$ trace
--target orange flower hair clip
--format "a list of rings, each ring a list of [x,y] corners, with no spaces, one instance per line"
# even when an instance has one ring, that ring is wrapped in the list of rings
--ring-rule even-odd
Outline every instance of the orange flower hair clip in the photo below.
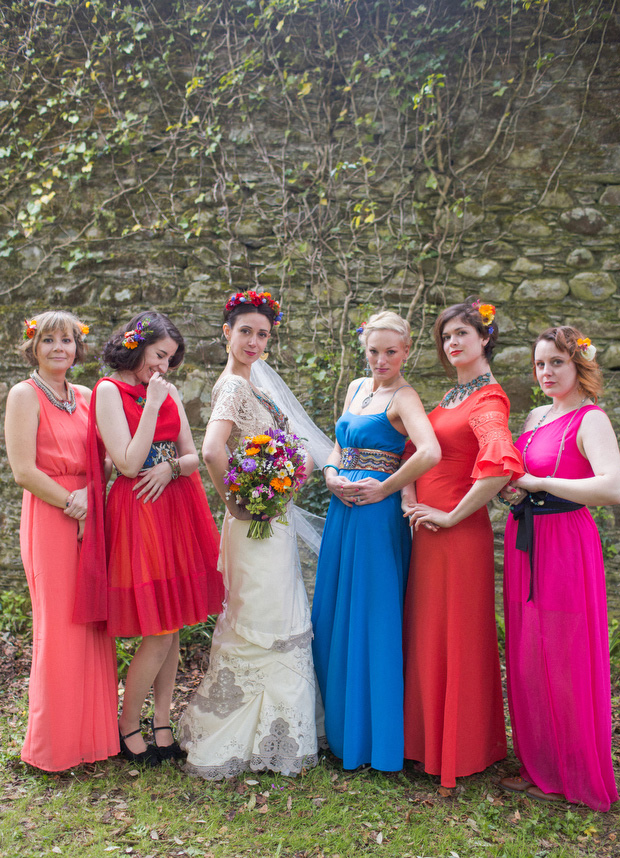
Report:
[[[32,339],[36,335],[37,322],[35,318],[29,321],[25,319],[25,329],[23,335],[24,340]]]
[[[585,360],[590,361],[594,360],[597,351],[595,346],[591,342],[590,338],[579,338],[576,345],[576,349],[580,351]]]
[[[84,338],[89,334],[90,330],[88,325],[84,324],[80,324],[80,333],[81,333],[83,338]]]

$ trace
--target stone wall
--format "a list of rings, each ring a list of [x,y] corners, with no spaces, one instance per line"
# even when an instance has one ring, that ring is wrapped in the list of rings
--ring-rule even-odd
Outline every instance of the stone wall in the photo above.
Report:
[[[500,340],[494,369],[511,398],[515,431],[534,400],[528,350],[535,335],[550,324],[573,323],[596,343],[607,382],[603,404],[620,430],[620,306],[620,123],[617,117],[620,20],[592,3],[513,3],[417,5],[389,0],[351,4],[279,0],[255,19],[251,3],[160,2],[129,4],[99,1],[92,4],[57,2],[55,13],[1,12],[11,37],[1,54],[8,92],[0,100],[2,193],[0,212],[0,322],[4,339],[2,395],[26,373],[16,350],[25,317],[47,307],[71,308],[90,324],[93,359],[111,331],[138,310],[155,307],[169,314],[188,339],[188,359],[176,376],[198,441],[209,413],[209,391],[225,360],[220,337],[221,307],[230,289],[256,285],[280,296],[287,316],[270,358],[328,432],[349,380],[362,366],[353,330],[374,308],[389,307],[409,317],[416,335],[408,376],[430,409],[447,387],[431,342],[430,329],[440,307],[475,294],[497,305]],[[21,577],[18,546],[19,498],[4,457],[0,474],[0,574],[5,585]],[[79,374],[80,382],[94,383],[100,369],[95,358]]]

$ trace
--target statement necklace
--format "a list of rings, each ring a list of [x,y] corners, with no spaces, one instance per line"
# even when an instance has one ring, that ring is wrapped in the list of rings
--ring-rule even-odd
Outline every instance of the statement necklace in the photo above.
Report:
[[[265,409],[270,413],[274,420],[276,426],[279,430],[288,434],[289,430],[288,418],[268,396],[263,393],[258,391],[251,387],[252,392],[254,396]]]
[[[76,408],[76,404],[75,395],[73,389],[65,381],[65,386],[68,398],[64,399],[58,397],[54,390],[41,378],[36,368],[30,376],[36,385],[43,393],[51,404],[63,411],[69,414],[73,414]]]
[[[462,384],[458,383],[446,393],[440,403],[440,407],[446,408],[452,403],[456,401],[461,402],[472,393],[489,384],[491,379],[491,373],[488,372],[477,377],[466,383]]]

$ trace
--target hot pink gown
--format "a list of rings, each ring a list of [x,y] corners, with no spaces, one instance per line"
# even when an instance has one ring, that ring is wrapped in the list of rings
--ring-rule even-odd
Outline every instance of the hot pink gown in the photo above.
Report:
[[[532,601],[527,602],[530,586],[530,567],[528,553],[515,548],[517,524],[510,515],[505,532],[505,606],[508,695],[515,753],[522,762],[521,775],[546,792],[562,793],[569,802],[583,802],[597,811],[607,811],[618,798],[611,759],[611,719],[610,674],[605,578],[601,545],[597,528],[587,508],[534,517],[534,584]],[[530,474],[541,476],[553,474],[565,430],[564,445],[555,476],[578,479],[594,476],[589,463],[580,453],[575,439],[583,416],[597,406],[586,406],[539,428],[525,453],[525,463]],[[523,451],[531,432],[521,436],[515,445]]]
[[[78,523],[58,509],[24,490],[20,531],[21,552],[31,597],[33,614],[33,657],[30,677],[28,726],[21,759],[45,771],[61,771],[83,763],[104,759],[119,752],[117,717],[117,680],[115,644],[106,633],[89,624],[77,624],[72,621],[80,547],[77,538]],[[40,409],[36,466],[69,491],[84,487],[86,483],[86,446],[88,406],[81,394],[74,388],[77,407],[72,415],[51,404],[33,382],[29,382],[37,392]]]

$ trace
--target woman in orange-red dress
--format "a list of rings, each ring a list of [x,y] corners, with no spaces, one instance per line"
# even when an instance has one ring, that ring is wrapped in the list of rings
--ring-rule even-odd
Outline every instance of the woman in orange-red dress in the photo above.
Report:
[[[455,778],[478,772],[506,756],[506,742],[495,619],[493,535],[485,504],[512,478],[523,474],[520,455],[514,447],[508,427],[509,401],[490,371],[489,361],[498,335],[494,307],[470,300],[445,309],[436,321],[434,332],[439,357],[446,368],[455,368],[458,382],[428,416],[442,449],[442,461],[403,491],[403,504],[415,529],[404,616],[405,690],[405,759],[420,761],[427,773],[440,776],[442,787],[455,788]]]
[[[16,482],[24,488],[20,534],[21,552],[32,602],[33,626],[33,657],[30,677],[28,725],[21,759],[45,771],[60,771],[118,754],[116,653],[113,640],[93,625],[72,622],[82,530],[87,512],[86,482],[88,403],[92,392],[86,387],[67,383],[66,372],[84,357],[87,327],[69,312],[43,312],[27,322],[22,352],[34,369],[31,378],[12,387],[7,401],[5,430],[7,453]]]
[[[104,346],[103,357],[114,374],[99,381],[93,392],[89,430],[90,462],[93,478],[93,529],[86,529],[81,585],[75,616],[106,621],[109,636],[143,637],[128,669],[119,726],[121,753],[131,761],[154,767],[162,760],[184,756],[173,735],[169,720],[179,653],[179,628],[204,621],[221,610],[224,588],[217,566],[219,538],[197,470],[198,457],[183,406],[176,388],[164,378],[168,370],[179,366],[184,357],[184,341],[178,330],[167,317],[153,311],[139,314]],[[102,471],[102,444],[119,471],[107,498],[104,529]],[[154,715],[151,721],[153,743],[147,746],[140,731],[141,709],[152,686],[154,699]]]

